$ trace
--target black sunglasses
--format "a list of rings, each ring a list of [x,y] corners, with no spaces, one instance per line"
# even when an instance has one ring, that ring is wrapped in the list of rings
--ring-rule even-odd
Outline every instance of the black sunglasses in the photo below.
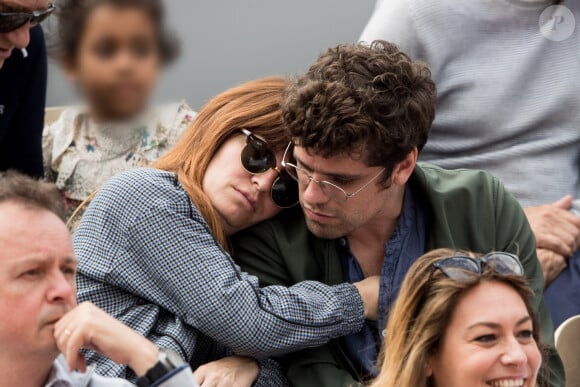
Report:
[[[273,169],[277,171],[279,176],[274,182],[271,188],[271,197],[274,204],[281,208],[289,208],[298,204],[298,183],[287,174],[284,170],[280,170],[277,166],[275,153],[271,150],[265,142],[256,137],[248,130],[242,128],[241,131],[247,138],[247,142],[241,153],[241,163],[244,169],[251,174],[261,174]]]
[[[465,281],[473,278],[474,275],[480,275],[486,270],[492,270],[503,275],[509,275],[524,276],[524,270],[517,256],[503,252],[492,252],[478,259],[476,259],[466,256],[454,256],[443,259],[433,264],[434,269],[439,269],[449,278],[460,281]]]
[[[0,13],[0,33],[6,33],[17,29],[23,26],[28,22],[31,28],[39,24],[52,14],[57,7],[52,3],[49,3],[49,7],[44,10],[40,10],[29,12],[10,12]]]

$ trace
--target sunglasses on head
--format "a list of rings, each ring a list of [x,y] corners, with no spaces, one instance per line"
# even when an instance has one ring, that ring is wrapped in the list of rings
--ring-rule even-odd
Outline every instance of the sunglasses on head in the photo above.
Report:
[[[460,281],[465,281],[473,278],[474,275],[479,275],[483,274],[485,270],[492,270],[501,275],[509,275],[524,276],[524,270],[517,256],[503,252],[492,252],[480,258],[476,259],[466,256],[454,256],[443,259],[433,264],[433,268],[439,270],[449,278]]]
[[[55,4],[50,3],[47,9],[28,12],[8,12],[0,13],[0,33],[6,33],[17,29],[28,23],[31,28],[39,24],[52,14],[56,8]]]
[[[273,169],[278,173],[278,177],[274,182],[271,188],[271,197],[275,205],[281,208],[288,208],[292,207],[298,203],[298,183],[293,179],[284,171],[278,168],[274,151],[270,149],[264,141],[256,137],[248,130],[243,128],[239,130],[246,136],[246,144],[241,153],[241,164],[246,171],[251,174],[261,174]]]

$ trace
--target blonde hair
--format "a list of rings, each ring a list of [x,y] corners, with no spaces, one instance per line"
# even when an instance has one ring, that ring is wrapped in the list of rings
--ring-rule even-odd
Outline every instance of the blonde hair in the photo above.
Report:
[[[414,263],[407,274],[389,317],[383,350],[379,358],[380,372],[377,378],[372,382],[371,387],[427,387],[433,385],[427,374],[428,359],[438,351],[445,332],[460,296],[484,281],[497,281],[511,286],[522,298],[533,321],[533,332],[535,340],[539,342],[539,327],[530,303],[532,292],[524,278],[519,276],[499,274],[493,270],[485,270],[483,274],[464,281],[451,280],[439,270],[433,270],[433,263],[454,255],[474,256],[473,254],[449,249],[438,249],[425,254]]]
[[[284,91],[288,84],[288,79],[281,77],[269,77],[251,81],[230,89],[212,98],[199,112],[192,124],[174,147],[153,165],[157,168],[176,173],[178,179],[201,214],[209,225],[214,237],[223,248],[228,249],[228,241],[220,219],[208,196],[203,191],[202,184],[208,165],[221,145],[234,134],[241,134],[239,128],[245,128],[264,139],[274,151],[281,151],[291,139],[282,126],[280,105]]]

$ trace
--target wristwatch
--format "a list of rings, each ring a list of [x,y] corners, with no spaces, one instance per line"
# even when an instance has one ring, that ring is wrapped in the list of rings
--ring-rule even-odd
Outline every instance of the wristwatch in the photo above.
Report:
[[[158,381],[169,373],[185,364],[182,358],[174,351],[168,349],[160,348],[157,363],[147,371],[145,375],[137,379],[136,384],[139,387],[148,387]]]

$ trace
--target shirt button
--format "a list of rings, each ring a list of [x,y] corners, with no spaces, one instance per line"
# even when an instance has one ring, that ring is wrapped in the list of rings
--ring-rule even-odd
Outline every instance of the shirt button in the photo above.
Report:
[[[384,329],[382,332],[382,336],[383,338],[386,337],[387,333],[387,329]]]
[[[342,247],[346,246],[347,243],[345,238],[340,238],[339,242],[341,246],[344,246]]]

